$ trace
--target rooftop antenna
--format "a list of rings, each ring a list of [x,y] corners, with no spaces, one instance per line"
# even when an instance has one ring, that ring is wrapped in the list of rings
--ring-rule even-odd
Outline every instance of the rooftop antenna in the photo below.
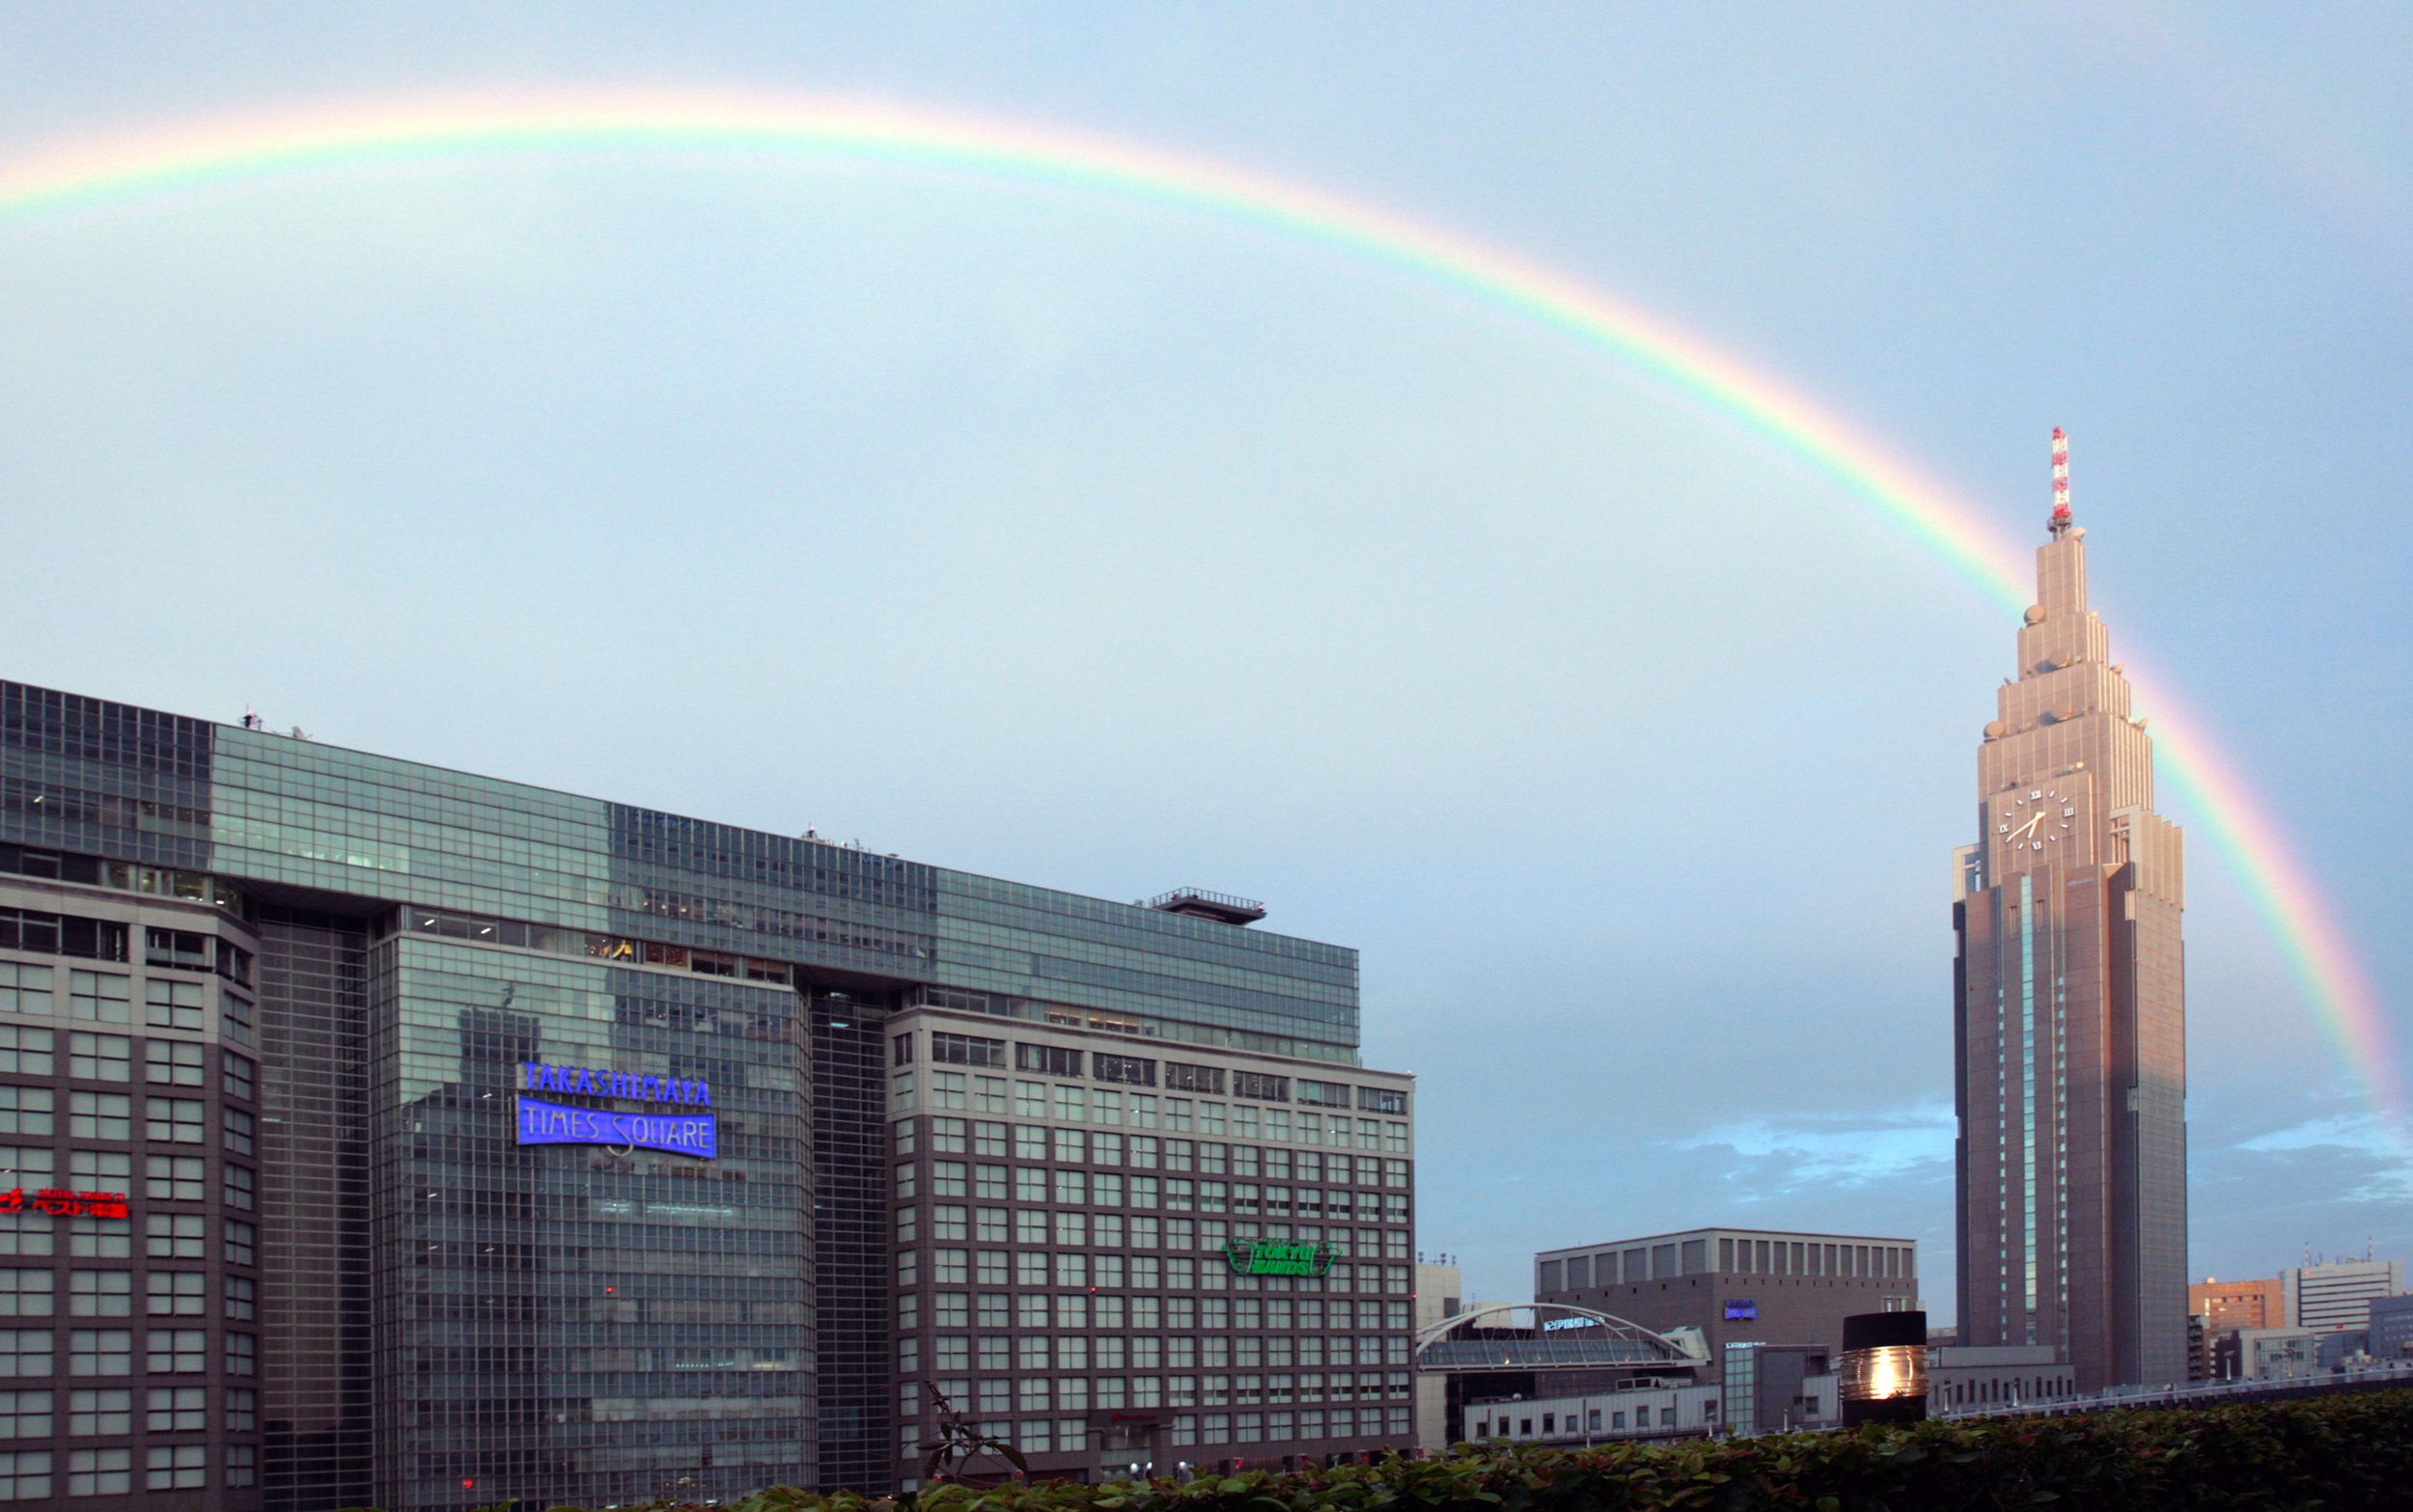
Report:
[[[2073,520],[2069,500],[2067,439],[2065,429],[2056,426],[2052,432],[2052,458],[2053,507],[2049,524],[2050,534],[2057,538],[2070,530]]]

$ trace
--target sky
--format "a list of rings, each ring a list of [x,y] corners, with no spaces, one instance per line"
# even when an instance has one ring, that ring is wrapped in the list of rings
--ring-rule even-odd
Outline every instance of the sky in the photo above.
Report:
[[[1867,1231],[1919,1240],[1931,1312],[1951,1315],[1951,851],[1976,838],[1976,745],[2013,650],[2013,618],[1765,440],[1534,322],[1316,244],[1174,207],[912,168],[600,151],[565,158],[400,164],[0,220],[0,675],[231,721],[249,707],[325,740],[775,831],[830,833],[933,863],[1121,898],[1188,884],[1267,899],[1270,927],[1361,948],[1367,1062],[1419,1073],[1420,1245],[1462,1259],[1471,1297],[1528,1298],[1534,1250],[1707,1224]],[[279,110],[632,88],[869,100],[1130,142],[1310,186],[1556,269],[1774,373],[1944,481],[2022,548],[2042,536],[2050,427],[2069,429],[2074,495],[2115,655],[2183,699],[2303,857],[2380,995],[2400,1063],[2413,1035],[2405,786],[2413,661],[2401,598],[2413,572],[2413,14],[2385,5],[1911,7],[117,5],[19,3],[0,12],[0,161]],[[2188,869],[2192,1271],[2261,1276],[2314,1253],[2413,1255],[2413,1179],[2233,875],[2200,842]]]

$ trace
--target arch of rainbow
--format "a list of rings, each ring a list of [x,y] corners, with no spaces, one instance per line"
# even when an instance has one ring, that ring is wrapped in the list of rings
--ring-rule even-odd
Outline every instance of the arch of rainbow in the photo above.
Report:
[[[255,181],[366,172],[383,165],[599,153],[711,154],[859,163],[955,173],[1148,204],[1251,227],[1458,293],[1589,347],[1835,482],[1871,521],[1921,548],[1998,608],[2017,612],[2028,599],[2019,555],[1969,504],[1792,387],[1668,321],[1559,271],[1375,208],[1221,163],[1165,153],[1131,143],[874,103],[611,90],[544,97],[402,99],[267,118],[181,122],[145,135],[93,142],[0,164],[0,225]],[[2165,688],[2133,678],[2150,696],[2164,772],[2267,928],[2308,1003],[2401,1153],[2413,1145],[2413,1133],[2378,1001],[2326,901],[2260,801]]]

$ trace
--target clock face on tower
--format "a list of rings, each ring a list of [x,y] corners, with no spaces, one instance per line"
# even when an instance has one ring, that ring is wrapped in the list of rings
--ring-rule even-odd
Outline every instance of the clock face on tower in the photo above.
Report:
[[[2076,815],[2075,795],[2063,796],[2055,785],[2013,790],[1999,800],[1996,811],[1996,838],[2013,852],[2046,853],[2070,836]]]

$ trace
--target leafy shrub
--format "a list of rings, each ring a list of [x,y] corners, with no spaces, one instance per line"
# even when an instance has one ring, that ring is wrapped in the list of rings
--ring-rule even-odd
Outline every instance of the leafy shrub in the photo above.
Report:
[[[1430,1460],[1387,1455],[1371,1465],[1146,1483],[948,1485],[889,1500],[774,1488],[735,1502],[735,1512],[2001,1512],[2051,1508],[2053,1512],[2360,1512],[2413,1508],[2413,1389],[2394,1389],[2205,1409],[2115,1411],[2082,1416],[1868,1427],[1856,1431],[1560,1449],[1469,1445]]]

